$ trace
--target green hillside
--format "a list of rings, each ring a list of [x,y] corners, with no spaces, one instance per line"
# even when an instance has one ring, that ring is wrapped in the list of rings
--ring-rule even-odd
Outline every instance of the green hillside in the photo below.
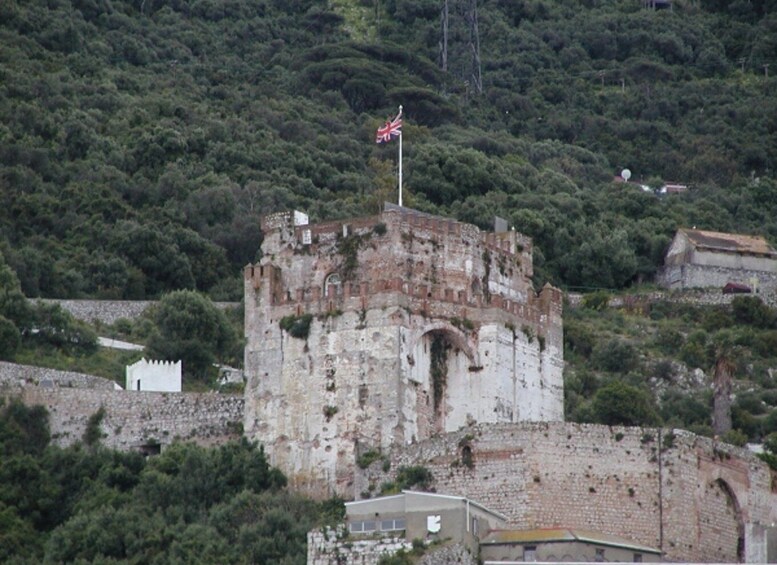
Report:
[[[777,242],[775,163],[777,154],[777,71],[766,79],[764,65],[777,62],[777,9],[773,1],[704,2],[674,1],[674,10],[646,11],[639,0],[480,1],[478,8],[481,91],[472,57],[472,23],[462,2],[450,0],[447,71],[440,70],[440,0],[328,1],[309,0],[11,0],[0,4],[0,246],[28,296],[145,298],[180,288],[199,289],[219,299],[240,297],[240,267],[258,257],[260,215],[293,207],[309,211],[314,220],[358,215],[372,211],[393,194],[395,147],[374,146],[374,129],[401,104],[405,107],[404,158],[408,205],[487,226],[496,212],[536,239],[537,282],[549,279],[560,286],[620,288],[652,276],[673,231],[680,225],[761,233]],[[610,180],[625,166],[642,182],[656,188],[664,180],[689,183],[692,192],[665,199]]]
[[[241,268],[259,257],[261,215],[292,208],[308,211],[314,221],[372,213],[395,192],[396,145],[375,146],[375,129],[403,104],[406,205],[488,227],[496,213],[535,240],[535,279],[569,289],[621,291],[651,279],[675,230],[682,226],[760,234],[777,243],[777,0],[674,0],[672,10],[648,11],[641,0],[479,0],[476,33],[468,2],[450,0],[446,69],[442,68],[441,0],[1,0],[0,5],[0,358],[80,370],[119,379],[127,355],[97,352],[96,331],[54,307],[30,304],[25,297],[157,298],[166,294],[162,306],[147,318],[97,331],[159,346],[155,354],[180,358],[180,347],[201,360],[201,374],[185,375],[187,389],[211,386],[213,361],[240,363],[238,332],[198,294],[169,292],[190,288],[224,301],[242,298]],[[97,418],[78,445],[64,450],[51,445],[45,409],[0,401],[0,561],[11,563],[305,563],[305,531],[339,516],[341,502],[316,503],[285,491],[285,477],[268,465],[262,450],[245,442],[208,449],[176,444],[154,459],[100,448]],[[579,308],[565,308],[565,410],[568,421],[676,426],[711,435],[711,377],[721,362],[732,374],[732,430],[722,438],[736,443],[765,440],[767,462],[777,469],[777,312],[756,300],[740,299],[732,306],[700,307],[660,301],[638,309],[605,308],[608,294],[589,293]],[[660,197],[639,185],[657,188],[668,180],[690,185],[688,193]],[[634,172],[631,184],[612,182],[624,167]],[[178,331],[184,326],[201,330],[194,337]],[[175,314],[203,321],[186,325]]]

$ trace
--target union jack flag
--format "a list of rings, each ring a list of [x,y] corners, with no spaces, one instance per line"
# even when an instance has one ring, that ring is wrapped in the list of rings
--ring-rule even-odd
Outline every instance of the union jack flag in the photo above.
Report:
[[[376,136],[376,143],[386,143],[397,137],[401,136],[402,118],[401,120],[402,111],[400,110],[396,117],[392,120],[387,121],[384,126],[378,128]]]

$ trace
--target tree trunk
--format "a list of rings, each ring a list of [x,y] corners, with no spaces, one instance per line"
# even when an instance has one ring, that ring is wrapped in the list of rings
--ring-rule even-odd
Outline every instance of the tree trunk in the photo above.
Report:
[[[715,435],[720,436],[731,430],[732,426],[731,413],[731,403],[732,379],[734,368],[733,364],[724,356],[719,356],[716,362],[715,371],[713,381],[713,400],[712,427]]]

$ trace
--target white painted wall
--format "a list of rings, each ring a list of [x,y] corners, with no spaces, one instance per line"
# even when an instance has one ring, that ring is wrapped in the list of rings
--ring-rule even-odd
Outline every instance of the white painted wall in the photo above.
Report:
[[[132,365],[126,366],[126,390],[131,391],[181,392],[182,374],[182,365],[180,360],[176,362],[148,360],[144,358]]]

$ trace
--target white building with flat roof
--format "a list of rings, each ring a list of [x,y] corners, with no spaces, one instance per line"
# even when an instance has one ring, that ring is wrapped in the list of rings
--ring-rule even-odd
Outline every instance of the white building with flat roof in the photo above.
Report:
[[[172,392],[182,392],[182,364],[180,360],[175,362],[150,360],[143,359],[126,367],[126,390],[139,391]]]

